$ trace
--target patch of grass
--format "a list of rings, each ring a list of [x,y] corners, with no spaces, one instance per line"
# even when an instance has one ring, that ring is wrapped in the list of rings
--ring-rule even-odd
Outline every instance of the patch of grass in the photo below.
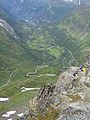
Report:
[[[28,104],[28,103],[30,100],[31,99],[37,95],[38,91],[37,90],[31,91],[29,91],[22,93],[20,89],[22,87],[23,83],[22,84],[18,82],[14,83],[12,83],[2,88],[2,90],[0,90],[0,97],[9,97],[10,101],[6,103],[1,103],[0,106],[0,112],[6,111],[11,109],[9,108],[16,107],[20,107],[22,105]],[[25,83],[24,86],[26,87]]]
[[[16,93],[15,95],[11,97],[10,101],[10,105],[11,107],[14,106],[12,107],[20,106],[27,103],[27,105],[30,100],[31,99],[37,95],[37,91],[33,90],[35,91],[28,91],[23,93],[21,92]]]
[[[4,112],[9,110],[8,103],[0,103],[0,114]]]
[[[46,68],[39,69],[37,73],[37,75],[32,76],[32,75],[28,77],[27,78],[24,82],[23,78],[24,79],[23,77],[22,81],[16,81],[18,80],[12,81],[7,85],[6,86],[1,88],[0,92],[0,96],[3,97],[8,97],[10,98],[10,102],[6,104],[2,104],[0,110],[2,111],[0,112],[7,111],[9,109],[10,111],[10,108],[15,107],[20,107],[23,103],[23,105],[28,104],[29,100],[36,96],[38,92],[39,91],[30,91],[23,93],[21,93],[21,87],[26,87],[37,88],[37,87],[39,88],[44,85],[46,84],[46,85],[50,83],[56,83],[58,77],[57,73],[56,76],[52,77],[48,76],[44,76],[38,77],[39,75],[44,74],[50,73],[53,74],[58,72],[53,68],[51,67],[52,68],[48,67],[44,67]],[[15,80],[15,78],[13,75],[12,78],[14,77]],[[29,70],[28,68],[27,70]]]
[[[72,100],[72,102],[76,102],[82,99],[81,98],[79,95],[68,95],[68,98],[69,96]]]
[[[58,116],[60,111],[57,109],[51,109],[53,110],[49,110],[45,115],[46,116],[41,115],[40,112],[37,116],[37,119],[40,120],[55,120]],[[32,118],[31,118],[27,120],[32,120]]]
[[[57,58],[58,58],[62,55],[61,50],[55,47],[52,47],[47,49],[47,53]]]

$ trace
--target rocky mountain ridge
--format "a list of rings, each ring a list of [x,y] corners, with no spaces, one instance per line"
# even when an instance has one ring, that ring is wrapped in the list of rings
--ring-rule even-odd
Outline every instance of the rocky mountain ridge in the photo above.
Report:
[[[84,72],[79,70],[79,67],[70,67],[70,68],[61,74],[57,83],[55,84],[57,85],[52,85],[44,86],[39,93],[39,96],[32,101],[30,101],[29,114],[28,111],[26,117],[24,116],[21,117],[24,118],[26,120],[29,118],[31,118],[28,120],[34,120],[32,119],[39,120],[49,120],[47,119],[54,120],[89,120],[90,118],[90,94],[89,96],[90,88],[90,81],[86,80],[86,77]],[[78,69],[78,72],[76,76],[73,76],[73,75]],[[49,116],[48,113],[48,111],[50,115],[50,111],[52,114],[52,111],[53,111],[53,115],[52,116]],[[53,110],[55,110],[54,112]],[[53,118],[51,117],[53,116]]]
[[[0,26],[4,28],[5,28],[5,29],[11,36],[16,37],[17,37],[17,36],[14,30],[5,20],[1,19],[0,20]]]

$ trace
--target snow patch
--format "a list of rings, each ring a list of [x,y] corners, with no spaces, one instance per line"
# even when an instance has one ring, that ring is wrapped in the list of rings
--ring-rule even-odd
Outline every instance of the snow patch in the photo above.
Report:
[[[25,22],[30,22],[27,20],[25,20]]]
[[[11,111],[7,112],[1,116],[7,118],[11,116],[9,115],[12,115],[16,113],[16,111]]]
[[[23,113],[19,113],[21,114],[17,114],[17,116],[21,117],[25,114]]]
[[[38,76],[38,78],[44,76],[53,77],[57,76],[54,74],[42,74]]]
[[[22,92],[35,90],[39,90],[41,88],[28,88],[22,87],[21,90]]]
[[[0,102],[10,101],[9,100],[9,98],[0,98]]]

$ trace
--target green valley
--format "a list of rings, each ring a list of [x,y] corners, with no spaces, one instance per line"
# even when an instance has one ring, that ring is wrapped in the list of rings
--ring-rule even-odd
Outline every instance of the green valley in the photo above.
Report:
[[[70,13],[66,15],[61,19],[57,22],[51,23],[53,22],[42,24],[37,24],[33,25],[28,22],[24,20],[20,20],[16,19],[4,9],[2,7],[0,10],[0,97],[7,97],[11,100],[10,101],[6,103],[0,103],[0,114],[4,113],[3,112],[14,108],[20,112],[22,112],[22,108],[26,108],[28,105],[29,100],[33,98],[38,94],[38,90],[26,91],[23,93],[21,89],[23,88],[21,87],[32,88],[40,88],[44,85],[53,84],[54,82],[55,84],[58,79],[59,74],[66,68],[70,67],[71,66],[78,66],[85,63],[86,56],[88,56],[90,51],[90,6],[86,5],[85,6],[81,5],[83,6],[78,6]],[[58,13],[56,12],[54,17],[58,19]],[[49,18],[50,17],[48,13],[43,17]],[[56,10],[57,12],[57,8],[53,8]],[[48,17],[46,17],[47,14]]]

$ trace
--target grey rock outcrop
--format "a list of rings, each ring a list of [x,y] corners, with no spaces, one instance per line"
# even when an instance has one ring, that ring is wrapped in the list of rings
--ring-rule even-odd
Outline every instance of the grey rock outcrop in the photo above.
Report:
[[[0,26],[4,28],[9,34],[15,38],[17,38],[17,35],[14,30],[5,20],[1,19],[0,20]]]
[[[63,109],[59,116],[57,120],[90,120],[90,93],[89,95],[90,91],[90,81],[86,80],[86,76],[85,72],[81,71],[78,67],[72,67],[70,68],[66,71],[60,75],[59,79],[56,85],[56,91],[55,89],[56,95],[57,100],[58,98],[59,103],[58,107]],[[78,74],[75,76],[73,76],[75,72],[76,73]]]
[[[79,109],[71,108],[73,107],[68,107],[68,108],[62,111],[58,119],[56,120],[90,120],[90,113],[83,111]]]
[[[90,81],[87,80],[85,72],[82,71],[78,68],[80,67],[70,67],[64,72],[60,75],[58,82],[54,85],[48,85],[43,86],[38,95],[36,99],[35,98],[31,104],[31,108],[36,108],[32,111],[36,113],[35,119],[36,118],[37,118],[38,113],[44,116],[45,116],[48,111],[51,107],[51,109],[59,110],[59,113],[56,120],[90,120],[90,86]]]

